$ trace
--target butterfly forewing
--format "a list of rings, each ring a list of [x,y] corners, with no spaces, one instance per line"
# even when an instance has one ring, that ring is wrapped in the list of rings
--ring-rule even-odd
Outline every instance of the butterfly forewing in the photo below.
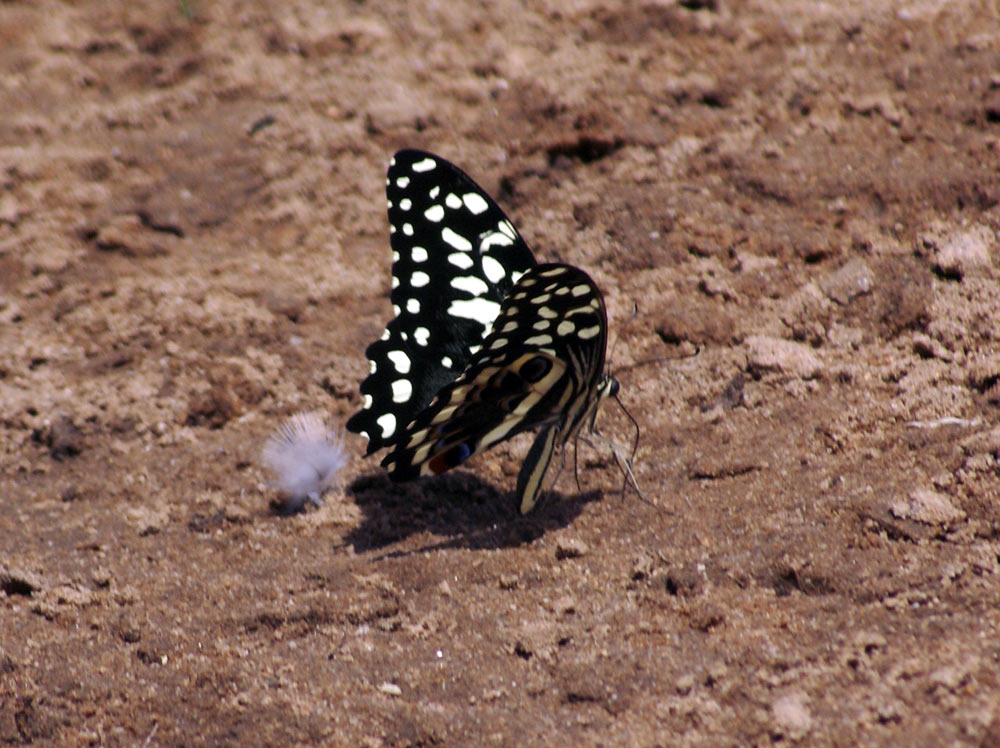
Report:
[[[520,235],[495,202],[464,173],[446,160],[422,151],[408,150],[397,152],[386,175],[390,240],[393,252],[391,301],[395,315],[380,339],[366,349],[372,373],[360,384],[364,407],[347,422],[347,429],[368,435],[368,453],[399,443],[401,432],[441,388],[452,382],[467,366],[477,346],[481,345],[506,296],[518,278],[536,262]]]
[[[589,277],[579,269],[563,264],[544,264],[527,271],[507,295],[486,339],[457,379],[440,390],[396,439],[394,447],[382,463],[395,481],[444,472],[494,444],[530,428],[543,427],[525,461],[518,482],[522,512],[533,507],[554,449],[573,436],[594,410],[603,393],[601,385],[606,343],[606,314],[602,296]]]

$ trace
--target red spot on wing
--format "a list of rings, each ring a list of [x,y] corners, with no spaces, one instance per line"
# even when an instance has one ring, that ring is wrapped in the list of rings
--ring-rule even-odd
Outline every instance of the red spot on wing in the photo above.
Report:
[[[442,453],[431,459],[428,464],[429,468],[434,475],[438,475],[450,469],[452,466],[446,462],[446,453]]]

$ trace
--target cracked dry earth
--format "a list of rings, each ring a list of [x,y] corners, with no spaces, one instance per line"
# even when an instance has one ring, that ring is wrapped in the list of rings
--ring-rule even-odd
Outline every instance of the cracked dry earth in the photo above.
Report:
[[[920,0],[826,3],[754,0],[437,3],[202,0],[123,3],[11,0],[0,7],[0,741],[6,745],[209,746],[227,745],[474,746],[1000,745],[1000,207],[1000,27],[995,2]],[[621,477],[608,454],[581,447],[579,489],[566,469],[544,506],[521,518],[511,492],[526,442],[506,443],[442,478],[392,486],[353,435],[344,441],[350,460],[321,508],[281,517],[258,458],[263,441],[292,412],[318,409],[338,428],[359,405],[365,350],[390,315],[384,170],[392,152],[404,146],[430,149],[459,164],[499,200],[541,260],[578,264],[605,290],[623,398],[643,429],[635,475],[654,507],[619,492]],[[617,409],[605,409],[602,433],[627,444],[630,425]]]

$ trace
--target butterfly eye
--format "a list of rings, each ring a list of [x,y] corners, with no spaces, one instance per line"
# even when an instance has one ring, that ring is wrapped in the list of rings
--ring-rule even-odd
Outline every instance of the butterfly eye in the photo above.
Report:
[[[619,391],[620,387],[619,382],[613,377],[609,377],[608,392],[608,397],[616,397]]]
[[[543,356],[535,356],[523,363],[520,368],[519,372],[522,377],[529,382],[535,383],[542,379],[550,370],[552,366],[551,360]]]

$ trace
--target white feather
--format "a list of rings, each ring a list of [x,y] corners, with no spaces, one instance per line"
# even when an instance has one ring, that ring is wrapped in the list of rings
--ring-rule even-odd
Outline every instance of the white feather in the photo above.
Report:
[[[327,428],[322,417],[317,412],[297,414],[286,420],[266,442],[261,453],[262,463],[276,475],[273,485],[289,497],[284,510],[290,513],[299,511],[308,501],[320,506],[323,492],[331,485],[336,475],[348,463],[341,438]]]

